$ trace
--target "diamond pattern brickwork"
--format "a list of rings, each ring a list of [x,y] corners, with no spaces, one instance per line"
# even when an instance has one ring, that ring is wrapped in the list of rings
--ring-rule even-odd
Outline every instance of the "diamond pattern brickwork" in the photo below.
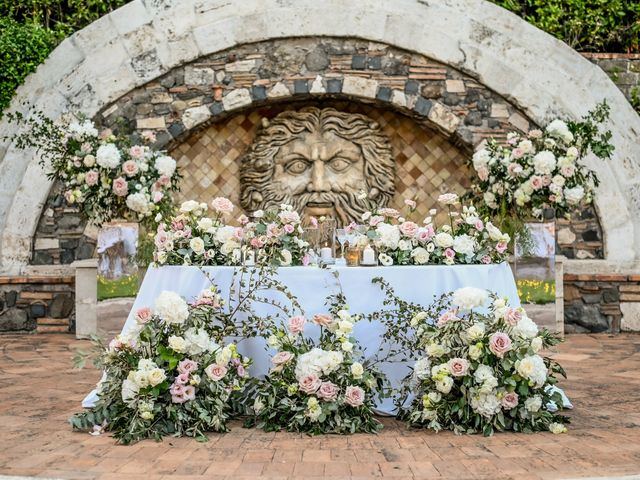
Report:
[[[382,110],[377,108],[340,102],[323,105],[367,115],[379,123],[390,139],[396,161],[396,194],[393,207],[402,208],[404,198],[414,198],[418,204],[415,219],[424,218],[430,209],[435,207],[437,196],[444,192],[451,191],[462,194],[468,185],[466,179],[465,154],[439,133],[424,127],[414,120],[391,111]],[[195,199],[201,201],[208,201],[217,196],[227,196],[235,205],[239,205],[239,176],[240,158],[252,142],[263,117],[271,118],[287,108],[302,108],[299,104],[286,106],[265,108],[251,111],[214,124],[190,137],[171,152],[176,159],[184,177],[179,200]]]

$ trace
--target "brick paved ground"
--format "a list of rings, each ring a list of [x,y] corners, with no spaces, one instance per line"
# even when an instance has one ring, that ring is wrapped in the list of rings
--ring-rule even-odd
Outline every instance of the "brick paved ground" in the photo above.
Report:
[[[640,474],[640,336],[573,335],[561,346],[555,356],[566,366],[570,379],[562,384],[576,405],[570,432],[564,435],[540,434],[499,434],[491,438],[405,430],[403,425],[392,420],[384,420],[386,428],[378,435],[308,437],[287,433],[271,434],[241,428],[236,422],[228,435],[214,435],[209,443],[201,444],[189,439],[168,439],[160,443],[145,441],[132,446],[117,446],[109,436],[94,437],[71,431],[65,419],[76,410],[83,395],[91,389],[99,375],[94,369],[75,371],[70,367],[73,350],[89,344],[64,335],[0,336],[0,474],[85,479],[212,479],[231,478],[238,480],[259,477],[277,479],[328,476],[335,478],[368,478],[372,477],[465,479],[482,478],[518,479],[569,478]]]

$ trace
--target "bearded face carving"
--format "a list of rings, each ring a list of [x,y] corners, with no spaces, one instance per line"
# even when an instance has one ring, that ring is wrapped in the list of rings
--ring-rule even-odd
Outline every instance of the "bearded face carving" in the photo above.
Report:
[[[247,212],[278,206],[283,203],[291,204],[300,212],[309,215],[326,215],[335,217],[339,224],[347,224],[352,221],[359,221],[362,214],[369,209],[371,201],[385,207],[394,195],[395,163],[392,157],[390,143],[376,122],[364,115],[341,112],[331,108],[308,107],[298,111],[288,111],[281,113],[269,122],[265,121],[254,142],[241,162],[241,204]],[[357,198],[360,191],[366,192],[368,199]]]

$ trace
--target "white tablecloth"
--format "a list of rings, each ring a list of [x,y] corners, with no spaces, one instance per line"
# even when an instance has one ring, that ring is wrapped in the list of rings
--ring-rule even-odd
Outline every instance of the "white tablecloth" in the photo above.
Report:
[[[515,282],[509,265],[505,263],[496,265],[412,266],[372,267],[337,267],[326,269],[311,267],[287,267],[278,269],[278,279],[296,296],[307,316],[327,312],[326,297],[339,291],[340,284],[346,297],[351,313],[368,314],[383,308],[383,295],[378,285],[371,284],[373,278],[382,277],[393,287],[399,298],[424,305],[430,304],[436,296],[466,286],[485,288],[508,298],[512,306],[520,306]],[[134,322],[134,311],[145,306],[153,306],[157,296],[164,290],[172,290],[190,300],[202,290],[210,286],[210,281],[198,267],[166,266],[148,270],[123,331],[127,331]],[[270,364],[270,356],[263,338],[242,339],[238,344],[239,352],[253,359],[252,375],[261,376],[268,372]],[[384,332],[383,326],[376,322],[361,321],[355,325],[354,335],[364,349],[365,357],[370,357],[377,352]],[[208,275],[219,288],[223,298],[227,298],[234,271],[234,267],[203,267]],[[409,371],[409,363],[405,362],[381,363],[381,369],[393,385],[398,385]],[[271,307],[260,302],[252,308],[257,314],[264,315],[277,312]],[[376,407],[380,413],[394,413],[392,399],[387,399]],[[96,399],[94,391],[83,400],[83,406],[91,407]],[[314,335],[315,325],[308,325],[307,333]],[[274,296],[283,299],[278,292],[273,292]],[[339,275],[337,281],[335,275],[336,270]]]

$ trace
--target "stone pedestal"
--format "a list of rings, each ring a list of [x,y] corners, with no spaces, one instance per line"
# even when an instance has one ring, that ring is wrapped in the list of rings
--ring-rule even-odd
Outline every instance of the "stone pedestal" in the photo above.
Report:
[[[97,259],[88,259],[86,260],[76,261],[72,265],[75,269],[75,282],[76,294],[75,298],[76,318],[76,338],[88,338],[92,335],[97,334],[97,313],[96,309],[97,305]]]

